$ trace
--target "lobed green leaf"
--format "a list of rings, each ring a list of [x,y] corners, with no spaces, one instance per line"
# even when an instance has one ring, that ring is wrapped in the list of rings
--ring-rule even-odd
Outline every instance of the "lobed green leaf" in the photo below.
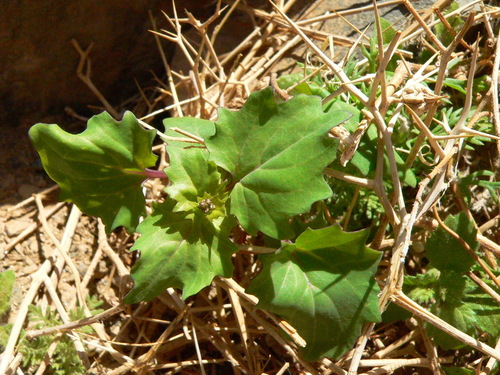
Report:
[[[345,113],[335,111],[323,112],[320,97],[300,95],[286,102],[276,103],[272,89],[269,88],[252,94],[241,110],[235,112],[220,108],[215,135],[205,141],[212,160],[232,175],[234,185],[230,197],[230,212],[236,216],[244,229],[252,235],[260,231],[274,238],[284,239],[294,237],[289,225],[289,219],[293,216],[308,211],[312,204],[331,195],[331,191],[323,177],[324,168],[334,160],[338,141],[327,137],[328,130],[346,119]]]
[[[135,282],[135,286],[124,299],[124,303],[134,303],[151,300],[169,287],[183,289],[183,299],[191,296],[210,284],[214,276],[231,277],[233,269],[231,258],[232,254],[237,251],[237,247],[229,240],[228,235],[235,223],[229,217],[223,217],[210,221],[201,208],[191,212],[173,212],[176,201],[167,198],[164,203],[154,205],[152,214],[147,217],[138,227],[138,231],[141,235],[130,250],[140,250],[140,257],[132,269],[131,275]]]
[[[143,130],[132,112],[125,112],[122,121],[116,121],[106,112],[91,118],[85,131],[77,135],[69,134],[54,124],[36,124],[30,130],[29,135],[40,156],[45,172],[61,187],[60,199],[75,203],[84,213],[102,218],[108,233],[119,226],[124,226],[130,234],[134,231],[139,221],[140,216],[145,215],[145,199],[142,193],[141,183],[146,179],[145,168],[155,165],[156,157],[151,150],[156,131]]]
[[[165,135],[181,139],[188,139],[188,137],[172,129],[175,128],[181,129],[184,131],[204,139],[207,139],[214,135],[215,131],[215,126],[214,122],[209,120],[190,117],[175,117],[173,118],[167,118],[163,120],[163,125],[165,128]],[[167,151],[174,147],[183,148],[188,148],[192,146],[201,146],[198,144],[189,143],[175,140],[166,140],[167,144]]]
[[[374,277],[381,254],[365,246],[368,230],[346,234],[336,225],[317,230],[308,229],[298,237],[295,244],[284,243],[278,252],[261,256],[263,270],[252,282],[247,292],[256,295],[259,299],[258,307],[271,311],[281,316],[289,322],[307,342],[307,346],[301,351],[306,360],[316,360],[324,356],[337,358],[351,348],[360,333],[362,325],[366,322],[376,322],[380,320],[377,295],[378,289]]]
[[[182,211],[190,211],[195,209],[204,202],[209,205],[208,210],[212,211],[217,210],[221,216],[225,214],[225,210],[224,206],[227,199],[227,195],[224,191],[225,183],[221,180],[221,176],[215,164],[207,160],[208,154],[207,149],[194,148],[189,148],[182,151],[170,152],[170,165],[165,171],[170,180],[171,185],[164,189],[170,196],[178,202],[174,209],[175,212]]]

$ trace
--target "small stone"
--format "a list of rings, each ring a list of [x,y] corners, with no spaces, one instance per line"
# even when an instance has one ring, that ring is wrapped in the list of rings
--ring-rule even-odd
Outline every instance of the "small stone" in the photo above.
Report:
[[[26,218],[21,218],[19,219],[11,220],[5,224],[5,230],[6,234],[10,237],[14,237],[18,235],[29,226],[32,222],[32,221]]]
[[[86,264],[82,263],[78,264],[77,265],[77,269],[79,273],[82,278],[84,277],[87,271],[88,267]]]
[[[33,238],[33,236],[26,241],[26,246],[29,250],[31,253],[36,254],[39,252],[39,246],[40,248],[38,241]]]
[[[18,189],[18,193],[21,197],[23,199],[29,198],[30,197],[34,194],[40,191],[39,187],[36,186],[31,184],[21,184],[19,188]]]
[[[105,261],[103,260],[101,260],[98,264],[98,266],[95,273],[95,277],[101,278],[105,277],[108,274],[109,270]]]

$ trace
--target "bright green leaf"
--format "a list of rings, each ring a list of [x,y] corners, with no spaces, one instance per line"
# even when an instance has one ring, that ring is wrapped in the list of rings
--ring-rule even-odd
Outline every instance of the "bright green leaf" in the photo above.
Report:
[[[228,194],[224,191],[226,184],[215,164],[208,160],[209,155],[207,149],[202,145],[175,141],[169,143],[167,147],[170,161],[169,167],[164,170],[172,183],[165,190],[170,196],[178,202],[174,209],[175,212],[182,211],[190,211],[206,204],[206,209],[212,212],[211,217],[225,215],[225,204]],[[171,118],[164,121],[164,125],[169,128],[176,127],[202,138],[208,138],[214,134],[215,127],[213,122],[194,118],[186,117],[182,118]],[[165,133],[170,136],[179,136],[179,133],[175,134],[171,129]]]
[[[144,220],[138,227],[138,231],[141,235],[130,250],[140,250],[140,257],[132,269],[131,275],[135,282],[135,286],[124,300],[125,304],[151,300],[169,287],[179,288],[183,290],[183,297],[187,298],[210,284],[214,276],[231,277],[233,269],[231,255],[238,249],[227,237],[235,222],[226,217],[220,217],[212,221],[206,216],[206,212],[200,208],[190,213],[172,211],[176,202],[168,198],[164,203],[153,206],[153,213]]]
[[[436,299],[436,292],[435,287],[439,280],[440,272],[436,269],[430,269],[427,273],[423,274],[418,274],[415,276],[405,276],[404,281],[404,287],[405,292],[410,298],[414,300],[418,303],[425,304],[431,303],[432,301]]]
[[[10,301],[14,284],[16,277],[14,270],[7,270],[0,273],[0,318],[4,316],[10,309]]]
[[[300,73],[296,73],[284,75],[280,76],[277,80],[277,83],[280,88],[286,90],[293,86],[298,84],[300,81],[304,79],[305,75],[304,73],[308,73],[306,72],[298,72]]]
[[[309,84],[305,82],[303,82],[299,84],[289,93],[293,96],[295,96],[301,94],[309,95],[313,95],[312,88],[312,84]],[[317,85],[316,88],[317,89],[318,89]]]
[[[466,94],[467,80],[461,80],[449,77],[444,79],[443,83],[444,85],[456,90],[460,92],[465,95]]]
[[[300,95],[285,102],[277,103],[274,97],[272,89],[269,88],[252,94],[242,109],[236,112],[223,109],[219,109],[219,118],[216,124],[216,134],[205,142],[211,157],[216,164],[232,174],[234,187],[231,193],[230,212],[236,215],[243,228],[251,234],[256,234],[259,230],[272,237],[283,239],[292,237],[293,233],[289,225],[289,219],[296,214],[307,212],[313,203],[331,196],[331,191],[323,177],[323,170],[335,157],[337,141],[327,136],[328,130],[347,118],[344,112],[330,111],[326,113],[322,111],[320,97]]]
[[[286,90],[293,86],[296,86],[288,93],[294,97],[300,94],[313,95],[319,96],[322,98],[326,98],[331,92],[325,87],[325,83],[320,74],[317,74],[311,77],[311,75],[305,82],[301,82],[309,75],[313,72],[307,69],[299,73],[295,73],[287,75],[280,76],[277,80],[278,86],[282,89]]]
[[[474,324],[476,315],[470,306],[466,304],[463,304],[457,307],[446,304],[440,304],[431,307],[431,312],[461,331],[470,335],[474,335],[476,331]],[[432,325],[428,325],[428,332],[435,340],[436,344],[447,350],[460,348],[465,346],[464,342],[459,341]]]
[[[235,222],[227,217],[225,206],[227,194],[224,190],[225,184],[215,164],[208,161],[208,151],[202,145],[177,141],[169,141],[167,147],[171,164],[164,170],[170,180],[170,185],[165,190],[170,196],[162,205],[155,205],[153,213],[140,224],[137,231],[142,235],[130,250],[141,250],[141,255],[132,272],[136,287],[126,296],[125,303],[131,303],[152,299],[168,287],[183,288],[183,297],[189,297],[211,283],[214,276],[218,275],[229,277],[232,273],[231,255],[238,249],[227,237]],[[167,129],[174,127],[180,128],[194,135],[207,138],[214,133],[214,124],[210,121],[191,118],[177,118],[163,121]],[[181,138],[187,137],[168,129],[166,135]]]
[[[377,294],[378,290],[374,277],[381,254],[365,246],[365,241],[369,231],[346,233],[338,225],[316,230],[308,229],[298,237],[295,244],[283,243],[281,249],[275,253],[261,256],[263,270],[252,282],[247,291],[259,298],[259,307],[280,315],[292,325],[306,341],[307,345],[302,352],[305,360],[315,360],[324,356],[337,358],[351,348],[360,333],[362,325],[366,322],[376,322],[380,320]]]
[[[362,43],[360,46],[362,52],[367,58],[370,66],[369,71],[373,73],[377,70],[376,63],[380,54],[378,44],[378,32],[377,27],[378,26],[374,25],[374,32],[370,40],[370,46],[369,51]],[[382,41],[384,45],[386,45],[392,42],[396,34],[396,30],[392,26],[390,22],[383,18],[379,18],[382,34]],[[394,68],[390,69],[393,70]]]
[[[6,346],[8,342],[12,328],[13,324],[7,324],[3,325],[0,325],[0,350],[3,350]]]
[[[162,121],[165,128],[165,133],[167,136],[179,138],[189,139],[188,137],[171,129],[172,128],[178,128],[196,136],[207,139],[215,134],[215,125],[213,121],[190,117],[178,117],[174,118],[167,118]],[[171,147],[180,147],[184,148],[196,145],[192,143],[173,141],[167,141],[167,150]]]
[[[178,203],[173,211],[189,211],[195,209],[201,205],[207,204],[207,210],[211,211],[218,210],[219,216],[226,213],[224,207],[227,196],[224,192],[225,183],[221,182],[221,175],[218,171],[215,163],[207,161],[208,153],[206,149],[196,148],[189,148],[181,150],[171,149],[170,155],[170,165],[165,171],[172,184],[165,189],[171,198],[175,199]],[[220,212],[222,208],[224,213]]]
[[[426,246],[426,252],[432,266],[442,271],[447,270],[452,270],[459,273],[468,271],[474,263],[474,259],[458,241],[441,227],[433,232],[427,241]],[[465,213],[462,212],[455,216],[451,215],[447,217],[444,223],[464,240],[468,243],[471,248],[475,250],[478,246],[476,239],[476,229]]]
[[[382,38],[383,42],[384,45],[389,44],[392,42],[396,35],[396,30],[393,28],[391,23],[387,20],[383,18],[380,18],[380,22],[382,34]],[[376,41],[378,37],[377,34],[377,29],[373,37]]]
[[[155,165],[156,157],[150,149],[156,132],[143,130],[131,112],[126,112],[122,121],[118,122],[105,112],[90,119],[86,130],[80,134],[75,135],[67,133],[55,124],[36,124],[30,130],[29,134],[39,154],[46,172],[61,188],[60,199],[74,203],[86,214],[100,217],[105,223],[108,233],[119,226],[124,226],[129,233],[133,232],[139,221],[139,217],[145,214],[145,199],[142,193],[141,183],[146,179],[145,168]]]
[[[487,333],[492,338],[496,341],[496,340],[500,334],[500,307],[496,301],[480,287],[468,278],[467,281],[467,288],[465,292],[465,296],[463,302],[469,306],[475,313],[475,321],[471,323],[473,324],[482,331]],[[494,284],[488,277],[484,277],[483,281],[491,287],[495,288]],[[498,267],[495,274],[497,275],[500,270]]]
[[[445,78],[443,82],[444,85],[456,90],[465,95],[466,95],[466,91],[468,80],[463,80],[452,78]],[[473,91],[476,93],[490,89],[487,81],[486,76],[481,76],[481,77],[474,79]]]
[[[325,87],[317,85],[316,83],[312,82],[309,83],[303,82],[299,84],[289,93],[293,96],[296,96],[300,94],[312,95],[316,95],[322,98],[323,99],[327,97],[330,93]]]

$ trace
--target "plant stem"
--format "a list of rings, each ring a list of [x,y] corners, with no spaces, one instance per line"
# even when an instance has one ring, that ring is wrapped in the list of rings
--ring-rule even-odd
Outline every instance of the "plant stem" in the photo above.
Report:
[[[164,171],[149,169],[150,168],[146,168],[145,171],[147,173],[145,173],[148,177],[149,178],[165,178],[167,177]]]

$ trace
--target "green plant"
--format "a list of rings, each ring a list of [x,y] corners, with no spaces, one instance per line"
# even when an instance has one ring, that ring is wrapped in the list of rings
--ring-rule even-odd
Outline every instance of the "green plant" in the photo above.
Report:
[[[48,373],[60,375],[71,374],[85,374],[85,368],[82,364],[71,338],[64,334],[59,336],[51,335],[45,335],[29,340],[24,337],[20,340],[19,346],[19,350],[23,355],[22,367],[26,370],[38,365],[45,360],[50,347],[54,340],[58,340],[57,345],[51,359]],[[29,308],[29,321],[34,323],[33,329],[40,329],[60,325],[61,321],[55,313],[49,309],[45,311],[40,307],[31,305]],[[94,297],[87,297],[87,304],[92,313],[96,314],[102,311],[99,307],[103,302]],[[83,308],[79,307],[69,312],[72,321],[86,318]],[[87,326],[79,328],[83,332],[89,334],[93,333],[92,327]]]
[[[15,281],[16,277],[14,270],[8,270],[0,273],[0,318],[7,314],[10,309],[10,302]]]
[[[431,268],[426,274],[414,276],[405,276],[405,288],[408,295],[416,301],[430,307],[430,311],[464,332],[476,335],[481,332],[487,332],[489,343],[493,343],[500,333],[500,308],[496,302],[466,275],[473,270],[480,275],[485,271],[474,265],[474,259],[456,239],[443,229],[439,227],[429,238],[426,245],[426,252],[429,259]],[[472,223],[463,212],[455,216],[450,216],[445,220],[445,224],[466,241],[473,250],[477,250],[479,245],[475,238],[477,232]],[[434,327],[430,326],[429,331],[441,347],[445,349],[456,349],[464,346],[464,344],[452,338]],[[492,282],[488,281],[488,285],[492,287]],[[496,272],[500,272],[500,268]]]
[[[8,270],[0,273],[0,318],[3,322],[3,319],[7,316],[11,306],[11,301],[12,293],[16,277],[14,270]],[[0,324],[0,348],[4,348],[8,340],[9,335],[12,328],[12,324]]]
[[[236,112],[221,109],[217,123],[199,119],[179,118],[164,120],[167,128],[176,127],[203,139],[205,144],[193,144],[177,141],[172,130],[165,134],[170,163],[163,176],[168,177],[170,184],[165,190],[168,195],[164,200],[153,205],[153,211],[136,229],[141,235],[131,250],[141,250],[141,255],[131,272],[136,285],[123,301],[131,303],[152,299],[168,287],[181,288],[185,299],[210,284],[215,276],[231,277],[233,270],[231,256],[239,250],[237,244],[230,240],[232,230],[238,222],[249,235],[257,236],[260,232],[275,240],[284,240],[273,255],[262,256],[263,273],[254,280],[260,287],[249,289],[261,299],[261,306],[278,313],[290,310],[292,322],[294,315],[307,314],[319,324],[326,323],[342,336],[327,334],[308,324],[298,326],[299,333],[309,341],[303,355],[312,360],[324,355],[339,356],[351,346],[365,321],[377,322],[379,318],[377,292],[374,275],[381,254],[364,246],[368,232],[345,233],[337,225],[295,233],[289,223],[289,218],[309,211],[313,203],[329,198],[332,191],[323,176],[324,169],[335,160],[338,140],[328,137],[329,129],[346,118],[346,111],[333,107],[325,112],[318,97],[301,95],[286,102],[277,102],[271,88],[252,94],[243,108]],[[55,125],[37,124],[29,132],[48,174],[60,184],[62,197],[78,204],[82,210],[101,217],[109,231],[122,224],[131,233],[146,210],[140,184],[145,178],[159,175],[146,169],[154,164],[155,157],[150,151],[154,132],[143,130],[130,112],[119,124],[104,113],[91,119],[87,130],[79,135],[69,135]],[[308,296],[308,304],[292,303],[286,298],[291,292]],[[280,266],[284,278],[278,279],[268,269]],[[330,312],[335,306],[339,312],[335,315]]]
[[[70,374],[85,374],[85,369],[78,355],[73,342],[67,335],[43,335],[31,340],[24,338],[24,332],[19,344],[19,351],[23,356],[22,366],[27,372],[36,367],[45,360],[50,347],[56,339],[57,345],[52,355],[48,373],[61,375]],[[29,307],[29,321],[33,324],[32,329],[40,329],[60,325],[61,321],[55,313],[49,309],[45,311],[40,307],[33,305]],[[103,311],[99,308],[103,302],[92,296],[87,298],[87,306],[94,315]],[[13,324],[9,324],[0,326],[0,347],[5,347]],[[78,320],[86,317],[82,307],[78,307],[68,312],[72,320]],[[88,326],[84,326],[79,329],[86,334],[92,334],[93,330]]]
[[[83,374],[85,369],[80,361],[73,343],[69,337],[64,335],[58,338],[58,342],[56,350],[53,355],[50,367],[54,374],[66,374],[70,373]],[[22,366],[27,369],[37,365],[44,361],[46,355],[51,344],[56,338],[53,336],[42,336],[29,341],[24,338],[21,341],[20,351],[23,355],[23,361]],[[35,329],[62,324],[57,317],[51,310],[43,311],[40,307],[34,306],[30,306],[30,311],[29,320],[35,323]]]
[[[231,277],[233,272],[232,257],[240,251],[258,253],[262,268],[246,290],[260,298],[258,306],[282,316],[294,325],[308,345],[301,350],[305,359],[314,360],[324,356],[338,358],[352,346],[364,324],[380,321],[380,306],[386,307],[391,286],[402,269],[414,224],[447,188],[447,166],[438,164],[448,152],[452,157],[458,152],[453,137],[461,134],[470,109],[441,111],[452,128],[441,141],[444,127],[432,124],[426,129],[430,134],[406,124],[421,121],[418,104],[429,104],[435,97],[405,103],[405,91],[401,90],[390,103],[381,98],[380,80],[398,78],[397,58],[386,59],[384,73],[373,82],[353,81],[366,72],[380,72],[379,52],[376,35],[364,51],[367,62],[362,68],[347,60],[345,70],[332,78],[319,74],[310,76],[311,70],[304,66],[304,73],[281,77],[277,84],[294,96],[287,101],[269,88],[252,94],[238,112],[220,108],[216,122],[186,117],[164,119],[165,132],[156,132],[164,142],[170,165],[162,171],[151,170],[157,160],[151,149],[155,131],[143,129],[139,121],[128,111],[120,123],[104,113],[89,119],[87,131],[71,136],[56,125],[36,124],[30,131],[30,136],[50,177],[60,185],[62,199],[73,202],[85,213],[102,218],[109,232],[122,225],[130,233],[136,231],[141,235],[130,250],[140,250],[140,256],[132,270],[135,285],[123,302],[130,303],[153,299],[169,287],[181,288],[183,298],[188,298],[210,284],[214,277]],[[431,261],[437,269],[415,279],[407,278],[408,285],[426,286],[412,291],[414,298],[423,303],[440,297],[440,308],[433,311],[445,319],[448,306],[463,306],[467,284],[463,279],[463,270],[439,270],[439,261]],[[379,300],[375,276],[382,253],[366,247],[367,239],[393,230],[395,268]],[[146,178],[168,178],[164,198],[152,204],[152,213],[147,215],[141,184]],[[397,33],[383,20],[380,45],[392,45]],[[416,87],[423,93],[444,77],[437,71]],[[427,136],[430,151],[428,156],[420,152]],[[461,287],[448,296],[445,291],[455,284]],[[346,137],[329,135],[333,127]],[[459,83],[450,81],[446,87],[455,90]],[[243,229],[243,235],[233,235],[237,225]],[[430,254],[434,246],[432,236],[428,243]],[[343,219],[345,231],[337,225]],[[346,229],[364,229],[347,233]],[[342,88],[348,95],[337,94]],[[178,129],[188,138],[179,137]],[[466,94],[473,95],[469,85]],[[434,177],[436,182],[426,190]],[[476,330],[486,328],[478,324]]]

